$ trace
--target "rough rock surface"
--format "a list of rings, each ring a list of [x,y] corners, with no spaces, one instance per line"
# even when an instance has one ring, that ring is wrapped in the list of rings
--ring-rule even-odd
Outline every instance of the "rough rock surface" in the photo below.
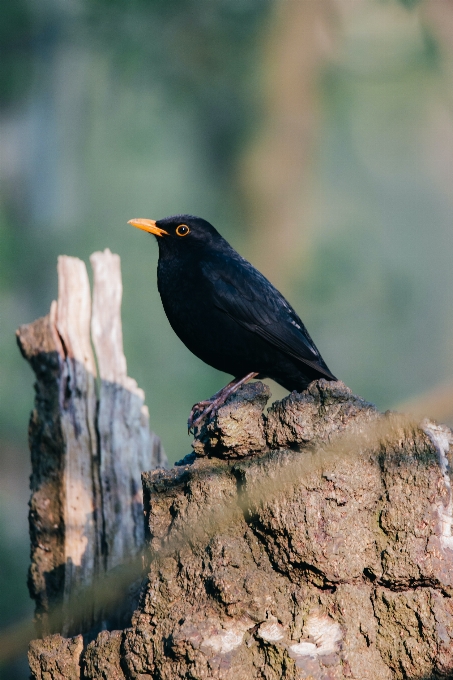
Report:
[[[238,680],[266,679],[365,680],[453,678],[453,506],[449,473],[453,439],[450,429],[426,421],[419,425],[395,414],[380,415],[373,406],[353,395],[345,385],[320,380],[302,394],[293,393],[263,414],[268,389],[259,383],[249,385],[232,398],[197,435],[193,454],[169,471],[155,471],[143,474],[144,498],[149,548],[148,578],[130,629],[101,633],[82,655],[80,677],[175,680],[188,678]],[[52,644],[47,640],[33,642],[33,677],[66,678],[74,675],[38,675],[37,669],[38,647]]]
[[[245,385],[228,399],[226,403],[205,423],[197,431],[197,435],[193,443],[194,451],[197,456],[210,456],[234,458],[243,457],[262,450],[266,448],[265,422],[262,416],[263,411],[271,394],[268,386],[260,382]]]
[[[28,657],[32,676],[38,680],[78,680],[80,677],[80,660],[83,649],[83,639],[81,635],[71,638],[64,638],[58,634],[54,634],[46,637],[42,640],[34,640],[30,644]]]
[[[120,650],[122,638],[122,631],[115,630],[111,632],[103,631],[98,635],[96,639],[89,644],[84,655],[83,672],[83,677],[87,679],[95,678],[101,680],[124,680],[125,676],[120,665]]]

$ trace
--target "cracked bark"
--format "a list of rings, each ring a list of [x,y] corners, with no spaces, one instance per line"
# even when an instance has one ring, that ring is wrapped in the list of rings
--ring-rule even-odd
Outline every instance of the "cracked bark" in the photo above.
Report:
[[[29,435],[32,463],[30,511],[31,563],[29,574],[29,590],[36,603],[36,618],[39,633],[85,634],[109,623],[110,614],[99,607],[94,598],[87,604],[82,620],[73,618],[74,602],[81,587],[86,587],[117,565],[139,554],[144,542],[143,515],[140,473],[166,463],[158,437],[150,432],[143,392],[127,374],[122,344],[120,309],[122,290],[119,257],[107,251],[92,255],[94,278],[93,311],[87,271],[84,263],[76,258],[61,256],[58,261],[58,301],[52,303],[49,315],[19,329],[17,335],[19,347],[35,373],[35,407],[30,417]],[[49,616],[56,606],[62,606],[61,616],[52,624]],[[92,339],[99,368],[99,395],[96,394],[96,364]],[[127,617],[127,604],[125,610],[113,614],[114,619]]]
[[[148,577],[130,628],[102,636],[80,655],[80,678],[104,679],[106,658],[118,677],[132,679],[158,678],[285,679],[308,678],[326,680],[353,678],[360,680],[453,677],[453,585],[452,504],[449,472],[452,438],[449,428],[425,421],[419,424],[396,414],[381,414],[342,384],[319,381],[273,405],[265,416],[262,412],[270,391],[260,383],[245,385],[197,434],[192,453],[171,470],[143,473],[143,482],[148,544]]]

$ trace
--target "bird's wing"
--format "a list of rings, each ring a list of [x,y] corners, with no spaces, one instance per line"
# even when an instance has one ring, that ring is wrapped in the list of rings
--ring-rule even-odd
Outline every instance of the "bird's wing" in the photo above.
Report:
[[[310,366],[331,379],[335,379],[325,364],[301,320],[294,310],[274,286],[257,270],[248,262],[239,256],[238,258],[214,258],[203,264],[203,272],[210,282],[215,305],[239,324],[260,336],[271,344],[298,360]]]

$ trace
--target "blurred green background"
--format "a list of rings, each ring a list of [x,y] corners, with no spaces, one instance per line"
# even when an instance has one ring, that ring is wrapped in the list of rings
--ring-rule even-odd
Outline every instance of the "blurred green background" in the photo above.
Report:
[[[191,213],[208,219],[287,295],[302,317],[331,370],[357,392],[384,410],[441,387],[445,419],[452,421],[451,385],[453,378],[453,5],[447,0],[69,0],[3,0],[0,28],[0,468],[0,626],[31,613],[25,582],[28,563],[27,507],[28,477],[27,421],[33,402],[33,375],[16,348],[14,330],[46,313],[57,294],[56,259],[60,253],[87,259],[92,251],[108,247],[122,256],[124,341],[129,373],[145,389],[153,429],[161,436],[171,462],[191,451],[185,423],[192,404],[218,390],[229,379],[195,359],[173,334],[163,312],[156,287],[157,246],[153,239],[125,224],[132,217],[158,218],[177,213]],[[2,678],[27,678],[26,662],[22,659],[2,671]],[[273,384],[274,398],[285,392]]]

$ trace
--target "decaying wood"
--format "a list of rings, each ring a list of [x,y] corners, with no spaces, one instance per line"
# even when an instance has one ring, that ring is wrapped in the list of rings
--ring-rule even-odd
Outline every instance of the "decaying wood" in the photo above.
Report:
[[[106,251],[95,253],[90,258],[94,275],[93,312],[91,323],[92,338],[98,360],[100,379],[99,405],[97,422],[100,448],[100,475],[103,515],[103,538],[105,545],[105,568],[108,570],[136,556],[143,544],[144,533],[142,488],[140,476],[142,472],[162,465],[160,443],[156,436],[150,433],[148,408],[144,405],[144,393],[133,379],[127,376],[126,358],[123,351],[122,330],[120,314],[122,291],[119,256]]]
[[[96,413],[96,366],[90,340],[91,298],[88,276],[84,263],[76,258],[61,256],[58,260],[58,301],[55,307],[56,315],[56,330],[61,341],[60,362],[61,370],[60,387],[60,415],[65,447],[62,496],[64,512],[64,586],[63,599],[66,605],[66,613],[63,633],[72,630],[70,610],[71,595],[77,587],[90,585],[94,575],[99,574],[102,536],[102,523],[99,515],[100,501],[98,474],[98,462],[95,421]],[[88,611],[85,626],[89,626],[94,614]]]
[[[19,329],[17,336],[22,353],[32,366],[37,378],[35,406],[31,416],[29,435],[32,463],[30,514],[31,560],[29,579],[30,593],[36,601],[37,618],[42,632],[83,633],[94,627],[102,612],[96,611],[95,601],[75,630],[71,616],[71,598],[80,586],[86,586],[118,564],[135,557],[142,547],[144,536],[140,473],[166,464],[166,459],[157,436],[150,432],[143,392],[127,374],[122,342],[120,310],[122,288],[119,257],[107,251],[92,255],[94,274],[93,313],[87,272],[84,263],[76,258],[60,257],[58,263],[58,302],[53,302],[49,315]],[[63,621],[61,631],[49,630],[48,612],[57,603],[63,603]],[[100,375],[99,397],[96,396],[96,363],[91,344],[91,337],[96,352]]]
[[[453,432],[444,426],[377,411],[373,405],[352,394],[343,383],[319,380],[301,394],[293,393],[263,413],[270,390],[260,383],[248,384],[231,397],[196,435],[195,451],[170,470],[144,473],[143,481],[150,553],[148,578],[130,626],[122,631],[104,631],[80,652],[78,680],[126,679],[205,680],[430,680],[453,677],[453,499],[449,472],[453,453]],[[47,661],[72,648],[71,641],[57,638],[34,643],[30,656],[35,678],[68,679],[75,676],[61,674]],[[36,661],[42,644],[49,676]]]
[[[77,680],[80,676],[80,657],[83,650],[83,639],[81,635],[68,639],[64,638],[58,634],[54,634],[42,640],[36,640],[31,642],[29,649],[29,661],[32,677],[42,680]]]

